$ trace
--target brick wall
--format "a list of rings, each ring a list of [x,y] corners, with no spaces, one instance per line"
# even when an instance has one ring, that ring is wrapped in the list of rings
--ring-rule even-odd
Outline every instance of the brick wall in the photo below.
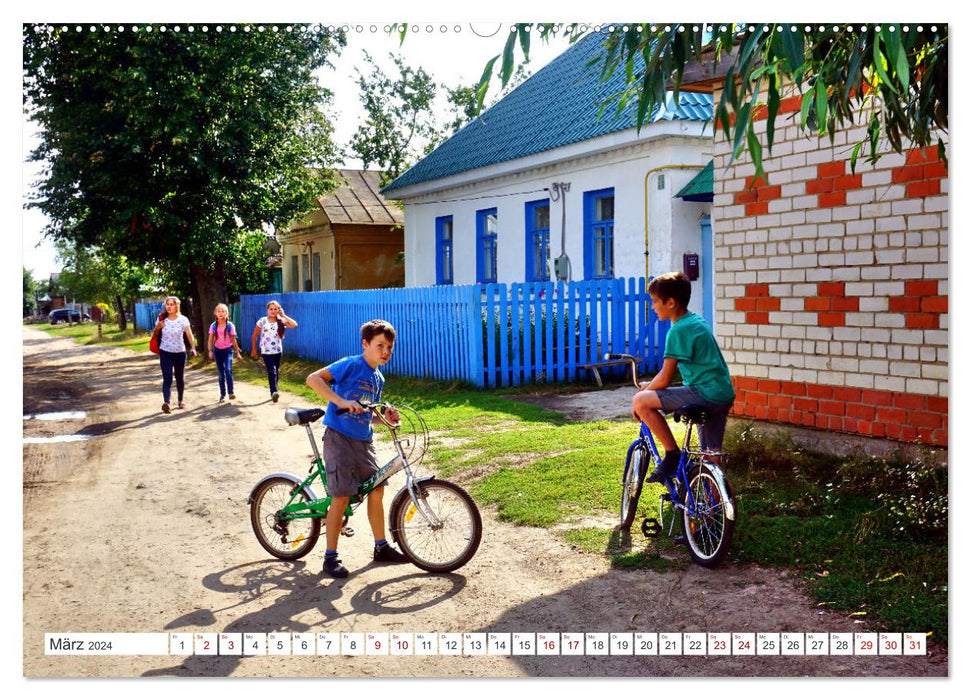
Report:
[[[948,174],[934,147],[887,154],[871,166],[861,156],[853,173],[848,162],[855,143],[866,135],[863,127],[836,134],[835,141],[805,137],[791,121],[792,111],[798,120],[799,98],[784,100],[776,124],[776,143],[771,153],[762,154],[768,181],[754,178],[754,167],[745,156],[727,170],[730,147],[721,133],[716,134],[713,221],[715,247],[716,331],[737,388],[735,415],[900,440],[946,445],[948,432]],[[764,132],[764,111],[755,125]]]

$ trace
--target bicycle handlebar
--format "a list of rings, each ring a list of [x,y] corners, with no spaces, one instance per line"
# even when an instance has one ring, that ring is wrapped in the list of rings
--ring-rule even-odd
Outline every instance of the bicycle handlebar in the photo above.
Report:
[[[637,361],[635,357],[629,354],[623,353],[605,353],[603,357],[604,361],[621,360],[625,360],[630,362],[632,371],[632,380],[635,388],[640,389],[640,387],[637,376]]]
[[[385,425],[391,429],[398,429],[401,425],[400,421],[392,423],[385,419],[384,415],[384,411],[389,408],[395,408],[392,404],[384,402],[377,402],[373,403],[365,400],[357,400],[356,402],[366,410],[376,416]],[[339,415],[349,412],[349,409],[341,408],[335,412]]]

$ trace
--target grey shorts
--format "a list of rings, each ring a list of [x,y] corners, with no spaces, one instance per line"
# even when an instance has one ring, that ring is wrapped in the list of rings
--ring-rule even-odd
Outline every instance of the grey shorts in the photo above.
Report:
[[[689,386],[681,386],[655,390],[664,412],[671,413],[687,405],[701,405],[709,410],[709,419],[698,429],[701,448],[716,450],[721,449],[728,416],[734,402],[724,403],[717,403],[710,401],[704,397],[695,389]]]
[[[371,478],[378,470],[376,454],[372,441],[350,438],[335,430],[326,428],[322,441],[328,492],[330,496],[352,496],[358,493],[358,484]]]

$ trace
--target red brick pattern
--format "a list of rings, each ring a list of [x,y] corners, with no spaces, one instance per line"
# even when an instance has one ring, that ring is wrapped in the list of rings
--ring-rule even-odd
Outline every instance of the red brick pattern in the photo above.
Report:
[[[846,204],[846,191],[862,188],[862,174],[848,174],[845,160],[817,164],[817,177],[806,182],[806,194],[817,194],[819,208],[842,206]]]
[[[746,323],[753,324],[769,324],[769,312],[781,310],[781,299],[769,296],[769,288],[767,284],[753,284],[746,286],[745,297],[735,298],[735,310],[746,312]]]
[[[940,194],[941,190],[940,184],[942,179],[947,177],[947,167],[938,157],[936,145],[920,149],[913,149],[908,152],[905,165],[892,169],[892,183],[906,183],[906,197],[911,198],[920,198]]]
[[[948,297],[939,293],[939,282],[934,280],[913,280],[905,283],[905,291],[903,296],[890,299],[889,310],[904,314],[906,328],[913,329],[940,329],[940,315],[948,313]]]
[[[826,282],[817,284],[817,296],[806,298],[804,304],[804,310],[809,311],[814,311],[818,313],[817,322],[819,326],[833,327],[846,325],[845,312],[859,312],[859,297],[845,297],[845,282]]]
[[[948,398],[940,397],[847,387],[740,377],[732,377],[737,394],[732,415],[760,420],[784,422],[801,426],[939,446],[948,446]]]
[[[771,186],[762,178],[747,177],[743,191],[734,193],[734,204],[744,204],[746,216],[768,214],[768,201],[781,198],[781,185]]]

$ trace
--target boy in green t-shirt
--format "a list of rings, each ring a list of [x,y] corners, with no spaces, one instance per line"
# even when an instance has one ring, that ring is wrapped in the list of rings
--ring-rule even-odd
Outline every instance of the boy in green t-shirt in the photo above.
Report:
[[[701,405],[708,409],[709,418],[699,431],[702,449],[720,450],[729,412],[734,402],[735,395],[727,365],[710,328],[700,316],[687,310],[691,294],[691,283],[682,272],[673,272],[654,277],[648,287],[653,309],[660,320],[671,320],[672,326],[666,337],[663,366],[650,382],[641,382],[641,390],[634,396],[632,415],[646,424],[658,439],[666,451],[660,466],[645,479],[649,482],[659,482],[675,473],[680,459],[680,451],[662,412],[672,412],[686,405]],[[684,386],[670,387],[673,377],[680,370]]]

